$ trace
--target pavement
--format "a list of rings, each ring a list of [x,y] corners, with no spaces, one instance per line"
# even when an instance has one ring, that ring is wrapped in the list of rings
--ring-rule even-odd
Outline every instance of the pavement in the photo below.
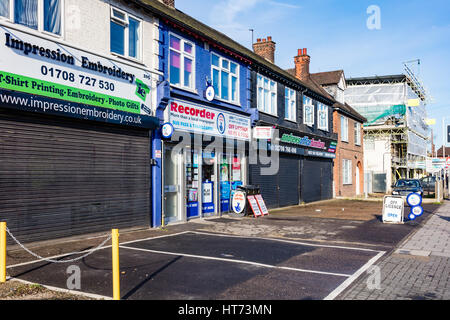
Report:
[[[450,200],[446,202],[431,215],[423,226],[415,231],[392,252],[377,264],[378,269],[371,274],[367,274],[340,295],[338,300],[450,300]],[[377,271],[380,283],[376,283]]]

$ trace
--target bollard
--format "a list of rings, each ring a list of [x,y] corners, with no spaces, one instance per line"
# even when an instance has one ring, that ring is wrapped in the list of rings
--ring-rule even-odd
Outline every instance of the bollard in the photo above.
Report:
[[[7,228],[6,222],[0,222],[0,283],[5,283],[6,281],[6,226]]]
[[[120,300],[120,274],[119,251],[119,230],[117,229],[113,229],[112,232],[112,259],[113,281],[113,299],[116,300]]]

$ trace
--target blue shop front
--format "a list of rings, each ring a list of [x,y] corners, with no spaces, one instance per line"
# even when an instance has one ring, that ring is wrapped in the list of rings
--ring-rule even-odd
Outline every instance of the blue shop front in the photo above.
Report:
[[[239,186],[248,184],[248,150],[251,137],[251,125],[254,117],[250,109],[249,94],[250,73],[247,60],[211,41],[200,37],[194,33],[182,32],[175,24],[167,23],[161,25],[164,41],[160,42],[165,54],[163,60],[165,80],[160,86],[158,101],[160,101],[157,114],[161,122],[161,127],[154,151],[160,170],[161,201],[154,208],[160,208],[159,215],[155,212],[154,226],[187,221],[191,219],[218,216],[228,213],[231,191]]]

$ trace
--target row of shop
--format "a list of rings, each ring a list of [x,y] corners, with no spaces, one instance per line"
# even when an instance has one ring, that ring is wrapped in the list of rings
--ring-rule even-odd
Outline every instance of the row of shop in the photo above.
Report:
[[[316,125],[303,125],[303,95],[311,99],[318,120],[318,103],[331,106],[333,102],[250,51],[211,29],[185,29],[194,19],[184,15],[173,16],[160,5],[152,6],[148,4],[143,8],[163,17],[159,20],[157,41],[160,47],[159,64],[153,69],[118,58],[92,52],[1,21],[1,35],[0,63],[0,217],[22,241],[36,241],[119,228],[159,227],[167,224],[226,214],[230,211],[230,192],[242,185],[258,185],[269,208],[281,207],[331,198],[336,139],[332,131],[332,107],[327,108],[329,130],[319,130]],[[256,78],[259,74],[271,80],[276,88],[269,93],[277,100],[278,115],[268,114],[261,109]],[[297,93],[295,119],[285,120],[285,90],[288,86]],[[270,128],[270,136],[254,138],[255,128]],[[74,64],[56,58],[51,52],[63,52]],[[263,173],[266,166],[274,166],[278,169],[268,174]],[[260,154],[266,155],[270,163],[261,162]],[[85,61],[95,62],[86,69]]]

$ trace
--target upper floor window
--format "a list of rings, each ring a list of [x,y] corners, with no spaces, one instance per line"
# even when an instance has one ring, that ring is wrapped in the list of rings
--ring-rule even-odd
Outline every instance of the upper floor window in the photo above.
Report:
[[[341,141],[346,142],[348,142],[348,118],[347,118],[343,116],[339,117],[341,118]]]
[[[111,27],[110,32],[111,52],[120,55],[136,59],[140,59],[141,57],[140,50],[141,52],[141,20],[132,16],[125,12],[116,8],[111,8]]]
[[[361,146],[361,124],[357,122],[354,123],[355,137],[355,145]]]
[[[258,108],[260,111],[268,113],[272,115],[277,115],[277,83],[263,76],[259,75],[257,77],[257,96]]]
[[[321,103],[318,103],[318,127],[320,130],[329,131],[328,116],[328,106],[325,105]]]
[[[212,67],[212,81],[215,91],[217,97],[224,100],[239,103],[239,65],[227,59],[221,57],[215,54],[212,54],[212,59],[211,63]]]
[[[286,87],[285,90],[285,117],[287,120],[296,121],[296,92],[293,90]]]
[[[309,126],[313,126],[315,121],[314,116],[314,107],[312,99],[308,97],[304,96],[303,102],[304,116],[304,124],[305,124]]]
[[[12,21],[17,24],[25,26],[35,30],[42,31],[57,35],[62,35],[62,0],[0,0],[0,16]]]
[[[169,56],[169,73],[170,83],[179,87],[194,90],[195,60],[195,55],[194,51],[195,47],[193,43],[186,40],[180,37],[170,34],[169,39],[169,45],[170,49]]]

